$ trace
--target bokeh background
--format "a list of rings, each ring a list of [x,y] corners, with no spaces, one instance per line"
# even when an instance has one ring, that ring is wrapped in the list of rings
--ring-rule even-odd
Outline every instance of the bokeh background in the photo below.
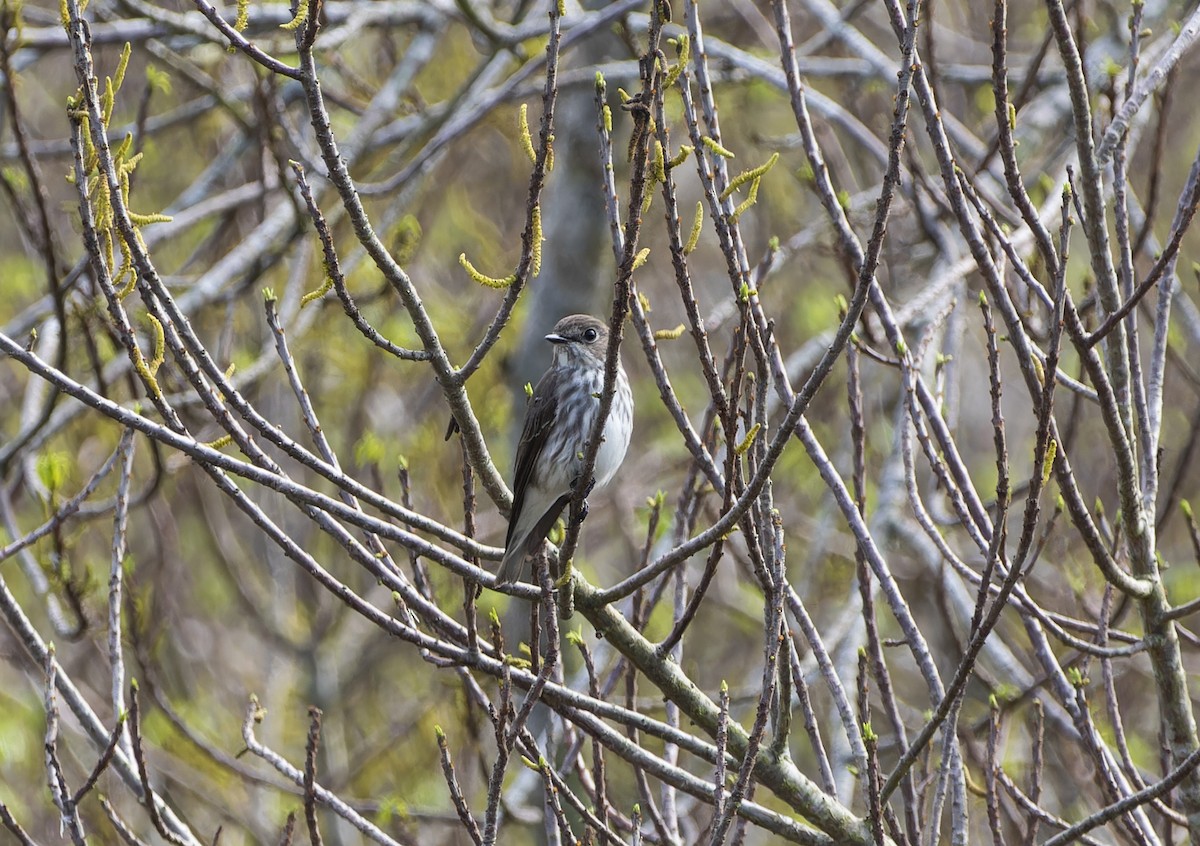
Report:
[[[128,538],[124,639],[129,675],[138,679],[154,786],[196,831],[227,845],[274,842],[302,792],[242,749],[241,725],[251,692],[268,711],[258,738],[302,766],[309,704],[323,708],[321,781],[403,843],[467,843],[440,772],[434,725],[446,729],[467,798],[481,808],[493,745],[487,717],[466,700],[460,680],[353,614],[282,556],[185,456],[137,439]],[[448,410],[429,367],[391,358],[358,334],[331,293],[301,304],[323,281],[321,250],[287,162],[303,162],[335,237],[348,286],[367,320],[402,347],[420,346],[407,313],[358,244],[324,178],[300,88],[233,53],[189,2],[92,2],[88,8],[99,78],[113,73],[126,40],[133,50],[111,123],[143,155],[132,178],[132,208],[173,217],[143,230],[157,267],[216,360],[260,411],[301,441],[307,435],[263,315],[261,290],[274,290],[295,360],[330,442],[348,474],[452,527],[462,523],[462,451],[445,436]],[[540,119],[544,34],[513,41],[500,36],[546,17],[545,3],[327,1],[317,57],[335,129],[375,227],[411,277],[454,362],[467,359],[504,296],[475,283],[457,261],[463,252],[486,275],[507,276],[520,256],[530,167],[518,134],[519,105]],[[52,272],[69,286],[63,370],[128,405],[140,396],[85,267],[65,105],[78,86],[56,3],[4,3],[8,97],[0,112],[0,329],[53,361],[59,338],[45,330],[54,312],[22,145],[37,164],[53,234]],[[609,313],[616,268],[602,200],[595,73],[608,79],[619,194],[627,196],[629,120],[614,89],[634,91],[647,11],[640,6],[567,45],[561,58],[553,168],[543,196],[544,264],[467,390],[496,464],[507,477],[529,383],[549,362],[543,335],[566,312]],[[751,260],[769,262],[757,291],[797,385],[825,348],[853,282],[815,195],[780,72],[770,4],[738,0],[701,7],[724,136],[734,172],[780,156],[740,223]],[[980,285],[946,207],[917,112],[878,277],[914,344],[931,331],[925,368],[981,493],[994,492],[996,474],[978,294]],[[834,183],[861,238],[870,234],[893,107],[898,48],[881,3],[849,1],[834,11],[878,52],[857,51],[822,20],[819,3],[790,3],[803,74]],[[105,647],[112,512],[96,507],[0,565],[0,577],[107,725],[112,723]],[[904,391],[898,371],[867,356],[863,361],[868,509],[876,537],[947,677],[958,662],[974,597],[950,572],[907,515],[896,433]],[[23,442],[0,463],[0,547],[34,528],[83,484],[116,446],[121,427],[61,396],[34,433],[26,431],[49,401],[46,387],[15,362],[0,360],[0,444]],[[677,529],[670,518],[691,462],[631,331],[624,352],[638,407],[631,456],[611,486],[593,495],[577,564],[588,579],[609,585],[637,569],[655,493],[666,493],[654,549],[667,549]],[[788,572],[851,688],[861,626],[852,537],[808,457],[794,445],[778,464],[772,493],[786,525]],[[958,153],[1010,221],[995,180],[990,4],[939,0],[923,5],[920,47]],[[1196,494],[1195,438],[1200,417],[1194,233],[1184,240],[1178,325],[1170,337],[1161,459],[1160,550],[1172,599],[1181,603],[1200,595],[1197,557],[1179,501]],[[710,695],[728,681],[734,717],[749,723],[759,693],[763,598],[736,537],[685,644],[682,667]],[[1047,39],[1045,7],[1020,0],[1009,8],[1010,67],[1023,98],[1017,132],[1026,182],[1036,203],[1050,199],[1074,143],[1062,66]],[[48,798],[42,748],[44,676],[7,628],[0,628],[0,798],[38,842],[58,842],[58,817]],[[1138,118],[1128,168],[1149,237],[1164,240],[1200,134],[1190,88],[1200,64],[1192,50]],[[1005,617],[968,690],[959,730],[979,784],[989,695],[1001,702],[1008,724],[1002,758],[1018,781],[1028,772],[1033,705],[1042,681],[1015,615]],[[1100,612],[1104,583],[1065,518],[1057,518],[1027,589],[1049,611],[1091,621]],[[1070,5],[1102,127],[1128,65],[1127,3],[1081,0]],[[1113,462],[1095,406],[1061,389],[1058,411],[1081,487],[1107,526],[1116,510]],[[739,317],[724,258],[708,221],[688,265],[718,361],[730,346]],[[685,323],[657,195],[644,215],[641,244],[651,252],[634,279],[656,330]],[[310,521],[269,492],[246,486],[254,499],[334,575],[383,608],[390,595]],[[1115,682],[1132,752],[1144,772],[1160,772],[1156,699],[1146,662],[1122,660]],[[1048,738],[1044,803],[1067,820],[1095,809],[1089,762]],[[807,416],[836,466],[848,477],[851,463],[844,366],[836,367]],[[687,334],[658,344],[681,404],[699,420],[710,398]],[[514,766],[504,843],[540,842],[540,781]],[[1004,397],[1014,480],[1033,473],[1031,400],[1015,377]],[[249,35],[276,56],[295,60],[285,4],[249,3]],[[222,435],[169,358],[158,381],[198,438]],[[918,728],[930,704],[906,652],[888,649],[905,721]],[[1147,1],[1145,51],[1174,37],[1191,4]],[[78,785],[96,752],[64,717],[62,761]],[[480,617],[494,607],[514,633],[528,623],[525,603],[484,590]],[[462,580],[426,564],[433,589],[446,609],[461,615]],[[1087,248],[1074,242],[1067,280],[1077,302],[1090,303]],[[968,548],[923,464],[920,481],[950,542]],[[702,190],[691,166],[675,170],[686,229]],[[478,534],[500,545],[506,522],[480,490]],[[611,767],[611,800],[627,812],[639,795],[629,770]],[[151,838],[130,794],[105,774],[99,788]],[[700,835],[710,811],[689,799],[681,805],[682,843]],[[830,702],[805,655],[816,713],[836,735]],[[80,809],[98,843],[117,842],[96,802]],[[835,738],[835,768],[858,813],[863,800]],[[864,346],[886,349],[877,320],[868,313],[857,332]],[[359,833],[328,816],[326,843],[360,843]],[[646,633],[661,638],[672,621],[669,602],[656,607]],[[677,96],[666,97],[672,139],[687,141]],[[645,683],[637,705],[661,717],[661,698]],[[295,478],[328,492],[331,486],[287,459]],[[151,328],[133,296],[127,306],[144,340]],[[699,525],[715,520],[721,500],[707,496]],[[1181,620],[1190,669],[1198,641]],[[807,746],[793,748],[801,770],[815,767]],[[565,649],[568,678],[579,672],[578,653]],[[1066,350],[1063,370],[1078,376],[1078,357]],[[1136,613],[1113,622],[1137,636]],[[1029,325],[1044,338],[1044,322],[1030,305]],[[1089,668],[1060,643],[1062,662]],[[887,613],[879,615],[883,636],[897,635]],[[885,763],[896,756],[881,731]],[[568,2],[566,22],[586,11]]]

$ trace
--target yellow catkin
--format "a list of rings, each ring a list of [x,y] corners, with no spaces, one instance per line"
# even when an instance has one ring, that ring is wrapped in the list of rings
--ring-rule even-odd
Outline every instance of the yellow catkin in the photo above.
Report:
[[[502,278],[490,277],[483,274],[475,268],[471,262],[466,257],[465,253],[461,253],[459,259],[459,263],[473,280],[479,284],[495,289],[505,289],[511,286],[516,280],[515,274]]]
[[[281,29],[289,31],[294,31],[306,23],[309,11],[309,3],[305,0],[300,0],[295,17],[290,21],[281,25]]]
[[[249,0],[238,0],[237,5],[237,15],[233,26],[236,31],[241,32],[245,30],[248,25],[249,9]]]
[[[703,227],[704,215],[703,202],[697,201],[695,214],[692,228],[683,250],[685,255],[690,254],[696,247]]]
[[[536,163],[536,154],[533,145],[528,123],[528,104],[521,104],[518,117],[519,140],[526,155],[529,159],[531,163]]]
[[[766,163],[758,167],[746,170],[736,176],[721,194],[720,199],[724,200],[740,187],[748,182],[752,184],[763,176],[772,168],[779,158],[779,154],[775,151]]]
[[[708,136],[703,136],[702,141],[707,148],[715,154],[724,158],[731,159],[735,157],[734,153],[725,148],[714,139]]]
[[[761,179],[756,177],[750,184],[750,189],[747,198],[740,204],[735,209],[730,218],[736,222],[744,212],[756,203],[758,191]]]
[[[682,165],[693,151],[694,148],[688,145],[681,145],[676,155],[667,163],[669,168],[673,169]]]
[[[741,456],[751,447],[761,428],[761,423],[755,423],[751,429],[747,433],[742,442],[735,447],[735,451],[736,455]]]
[[[331,276],[326,274],[320,287],[302,296],[300,304],[302,309],[311,303],[321,298],[329,291],[333,288],[333,280]]]
[[[542,261],[542,250],[543,234],[540,204],[533,208],[531,232],[532,237],[531,250],[531,261],[530,278],[537,277],[540,273]]]

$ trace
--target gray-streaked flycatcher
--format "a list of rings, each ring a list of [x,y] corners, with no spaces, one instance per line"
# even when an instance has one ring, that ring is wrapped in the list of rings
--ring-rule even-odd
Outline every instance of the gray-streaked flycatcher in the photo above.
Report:
[[[583,456],[599,410],[609,332],[606,324],[592,316],[575,314],[562,318],[545,338],[554,345],[552,365],[536,385],[528,406],[523,431],[517,448],[513,488],[514,496],[503,559],[497,575],[497,585],[513,584],[522,577],[525,559],[536,552],[579,484],[593,485],[590,480],[580,480]],[[624,367],[618,366],[615,392],[594,467],[594,485],[606,485],[622,462],[630,441],[633,418],[633,399]]]

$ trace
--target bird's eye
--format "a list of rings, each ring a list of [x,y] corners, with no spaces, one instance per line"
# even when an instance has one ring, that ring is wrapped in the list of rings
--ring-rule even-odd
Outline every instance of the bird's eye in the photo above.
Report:
[[[584,341],[588,343],[592,343],[596,341],[598,337],[598,331],[594,328],[589,328],[584,331],[583,336]]]

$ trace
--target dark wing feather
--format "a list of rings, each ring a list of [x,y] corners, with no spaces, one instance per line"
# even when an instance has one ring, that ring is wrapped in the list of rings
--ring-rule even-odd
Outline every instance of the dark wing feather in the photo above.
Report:
[[[562,514],[570,498],[569,493],[559,498],[542,517],[526,536],[523,546],[525,548],[519,551],[518,565],[528,556],[534,554],[540,547]]]
[[[514,499],[506,539],[506,549],[512,541],[512,534],[523,508],[526,490],[533,478],[534,470],[557,416],[560,374],[557,369],[550,369],[541,379],[535,389],[528,408],[520,440],[517,446],[513,487]]]

